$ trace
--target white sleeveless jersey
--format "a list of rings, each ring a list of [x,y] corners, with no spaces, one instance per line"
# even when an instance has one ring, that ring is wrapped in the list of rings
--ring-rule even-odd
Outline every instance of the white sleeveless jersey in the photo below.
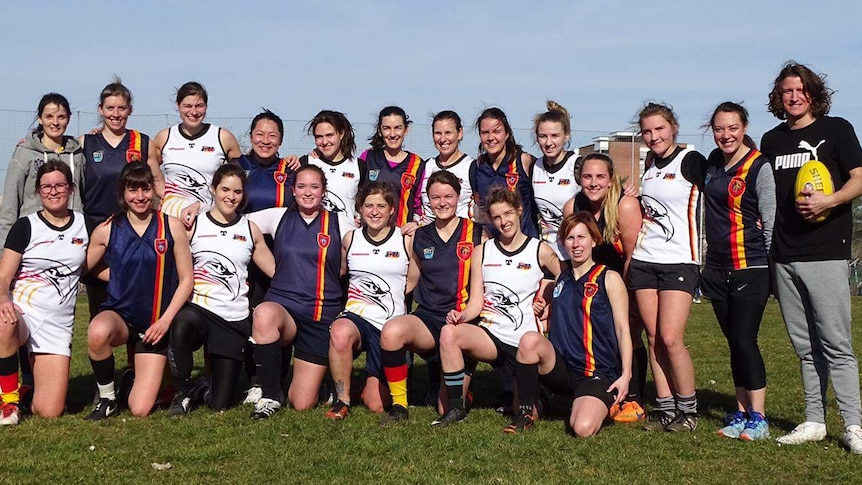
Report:
[[[354,230],[351,244],[347,251],[347,262],[349,274],[349,283],[348,296],[345,310],[360,316],[380,330],[386,321],[393,317],[405,314],[405,296],[408,262],[408,255],[400,228],[394,227],[385,241],[375,242],[368,239],[363,229]]]
[[[66,227],[59,229],[51,227],[36,213],[27,216],[30,227],[30,238],[22,257],[21,265],[13,281],[12,299],[22,310],[27,317],[28,326],[31,333],[35,333],[41,324],[48,321],[70,328],[74,323],[74,314],[79,282],[89,241],[83,214],[73,211],[71,221]]]
[[[194,232],[190,240],[194,269],[194,285],[191,302],[231,322],[242,320],[249,316],[248,287],[248,269],[254,249],[254,243],[248,219],[244,216],[239,217],[229,225],[224,225],[213,220],[208,212],[197,216]]]
[[[168,140],[162,150],[161,169],[165,179],[165,196],[162,202],[161,210],[171,216],[179,218],[183,208],[195,202],[201,202],[201,213],[210,209],[213,204],[210,188],[215,171],[226,162],[226,155],[219,139],[220,127],[211,124],[201,133],[193,138],[186,137],[179,128],[179,124],[169,128]]]
[[[533,171],[532,178],[533,191],[538,210],[542,239],[553,248],[559,259],[564,260],[569,259],[563,247],[562,242],[557,240],[557,234],[563,218],[563,208],[566,202],[582,190],[575,177],[575,164],[578,157],[574,152],[567,152],[567,158],[558,164],[548,167],[543,156],[536,161]]]
[[[681,170],[682,161],[693,148],[686,148],[679,152],[675,158],[666,166],[659,170],[654,164],[644,172],[641,185],[642,189],[641,201],[644,217],[640,235],[632,256],[636,260],[653,263],[668,264],[699,264],[697,223],[696,212],[699,196],[698,188],[684,177]]]
[[[428,179],[433,173],[445,170],[451,172],[458,178],[461,188],[456,213],[457,217],[462,217],[468,219],[472,219],[473,204],[472,191],[470,184],[469,174],[470,168],[473,164],[475,160],[468,155],[464,154],[454,164],[448,167],[443,167],[438,164],[436,157],[432,157],[426,161],[424,176],[421,186],[421,190],[422,210],[419,216],[419,221],[420,225],[427,225],[434,221],[435,217],[431,209],[430,202],[427,193],[427,189]]]
[[[484,304],[481,312],[479,325],[487,328],[491,333],[505,344],[517,347],[522,336],[529,331],[542,331],[538,320],[534,313],[532,304],[544,275],[538,256],[540,241],[534,238],[530,238],[516,253],[509,253],[499,247],[496,239],[491,239],[484,244],[482,267],[484,284]]]
[[[333,163],[309,156],[307,162],[322,169],[326,177],[327,187],[327,192],[323,201],[323,207],[331,213],[337,214],[339,220],[340,236],[343,237],[349,230],[357,228],[355,202],[356,196],[360,182],[361,173],[358,160],[352,157],[339,162]]]

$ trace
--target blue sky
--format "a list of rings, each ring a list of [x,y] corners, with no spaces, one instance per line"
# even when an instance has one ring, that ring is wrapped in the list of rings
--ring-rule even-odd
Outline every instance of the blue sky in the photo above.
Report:
[[[792,1],[656,2],[611,1],[475,2],[294,1],[116,2],[80,0],[74,1],[0,2],[4,27],[0,31],[0,108],[33,111],[42,93],[55,90],[67,95],[75,109],[94,111],[100,90],[116,72],[134,92],[136,114],[173,113],[173,90],[187,80],[200,80],[210,91],[210,117],[251,117],[264,105],[287,119],[306,121],[322,108],[343,110],[353,122],[373,122],[377,110],[388,104],[402,105],[416,122],[427,123],[429,113],[455,108],[469,124],[488,105],[501,105],[514,126],[527,128],[550,97],[571,110],[575,129],[603,132],[625,130],[645,99],[671,102],[680,117],[683,133],[697,133],[715,105],[724,100],[743,101],[752,113],[750,133],[758,137],[777,122],[764,108],[769,87],[784,61],[793,58],[828,74],[828,83],[835,91],[832,114],[845,117],[862,130],[862,36],[857,25],[862,9],[856,2],[826,0],[815,2]],[[15,130],[16,139],[27,130],[0,120],[0,131]]]

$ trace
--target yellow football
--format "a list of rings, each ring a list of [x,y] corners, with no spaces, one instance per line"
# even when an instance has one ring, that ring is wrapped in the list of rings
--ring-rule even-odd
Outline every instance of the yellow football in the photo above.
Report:
[[[834,187],[833,180],[829,171],[825,165],[821,162],[816,160],[812,160],[805,163],[799,170],[797,174],[795,188],[797,201],[803,199],[802,191],[807,189],[821,192],[826,195],[831,195],[834,191]],[[820,223],[825,220],[828,216],[831,210],[828,209],[810,222]]]

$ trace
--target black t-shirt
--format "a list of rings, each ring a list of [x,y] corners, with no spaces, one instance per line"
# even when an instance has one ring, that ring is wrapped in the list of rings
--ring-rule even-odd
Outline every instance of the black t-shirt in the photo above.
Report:
[[[807,160],[818,160],[825,164],[832,176],[836,192],[847,182],[851,170],[862,166],[862,148],[851,124],[842,118],[823,116],[806,127],[791,131],[784,122],[763,135],[761,151],[773,162],[776,190],[776,220],[774,225],[772,256],[777,263],[850,259],[852,224],[850,203],[833,208],[829,216],[821,223],[809,223],[800,216],[795,207],[795,181],[799,169]]]

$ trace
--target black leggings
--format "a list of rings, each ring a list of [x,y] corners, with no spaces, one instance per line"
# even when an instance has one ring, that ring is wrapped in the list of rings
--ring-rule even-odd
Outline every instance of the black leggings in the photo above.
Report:
[[[758,334],[769,291],[769,273],[767,268],[759,268],[731,271],[716,270],[707,268],[703,273],[702,284],[705,295],[711,298],[713,309],[721,329],[727,340],[730,351],[730,362],[734,386],[743,388],[750,391],[764,388],[766,384],[765,365],[757,341]]]
[[[188,305],[178,313],[171,325],[168,359],[172,375],[179,385],[189,382],[194,365],[193,353],[207,343],[210,336],[210,324],[200,312],[189,310]],[[206,352],[207,361],[211,376],[211,386],[207,405],[214,410],[223,410],[233,405],[238,391],[239,379],[243,363],[242,360],[227,357]]]

